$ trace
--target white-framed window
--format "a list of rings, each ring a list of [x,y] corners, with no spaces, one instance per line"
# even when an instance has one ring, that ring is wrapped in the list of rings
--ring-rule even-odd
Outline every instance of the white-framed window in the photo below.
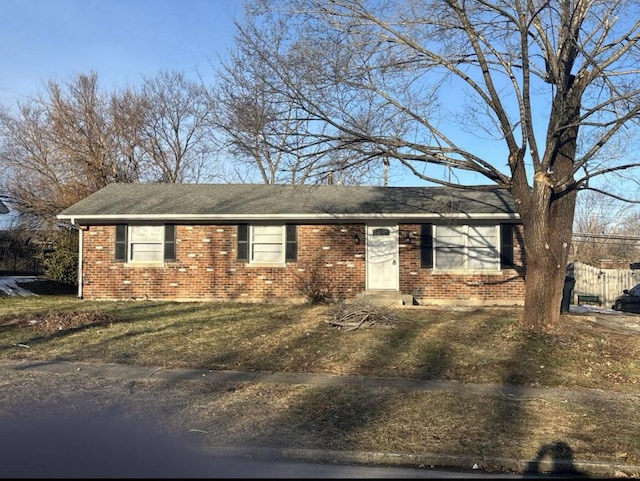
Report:
[[[129,262],[163,262],[164,242],[164,226],[146,225],[130,225],[129,228],[128,242]]]
[[[175,261],[175,225],[170,224],[160,225],[131,225],[121,224],[115,226],[115,260],[120,262],[133,263],[159,263]]]
[[[297,258],[297,226],[293,224],[257,224],[253,225],[245,224],[239,224],[237,234],[237,261],[252,264],[267,264],[282,265],[287,262],[295,262]]]
[[[284,225],[251,225],[250,246],[250,263],[285,263],[285,232]]]
[[[437,224],[434,235],[434,269],[443,270],[488,271],[500,271],[500,229],[498,225],[485,226],[469,225],[446,226]]]

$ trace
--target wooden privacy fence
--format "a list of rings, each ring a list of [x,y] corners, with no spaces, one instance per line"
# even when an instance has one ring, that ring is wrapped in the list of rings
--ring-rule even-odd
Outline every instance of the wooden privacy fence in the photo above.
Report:
[[[576,282],[573,291],[573,295],[572,304],[577,304],[578,295],[599,296],[603,308],[610,308],[617,297],[622,294],[623,289],[630,289],[640,282],[640,270],[622,269],[604,269],[577,262],[573,264]]]

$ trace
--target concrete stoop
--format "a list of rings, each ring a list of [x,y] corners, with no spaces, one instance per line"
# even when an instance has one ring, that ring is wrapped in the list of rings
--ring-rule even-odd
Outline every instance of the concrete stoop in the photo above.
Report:
[[[399,291],[395,290],[374,290],[372,291],[364,291],[357,295],[355,299],[360,299],[381,305],[392,306],[414,305],[414,297],[409,294],[403,294]]]

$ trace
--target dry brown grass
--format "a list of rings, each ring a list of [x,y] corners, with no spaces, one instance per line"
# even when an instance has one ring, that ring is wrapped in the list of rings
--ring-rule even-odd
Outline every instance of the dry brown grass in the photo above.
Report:
[[[442,453],[531,459],[543,445],[560,440],[571,446],[577,459],[632,464],[640,463],[638,384],[640,377],[640,336],[604,327],[586,316],[563,315],[561,328],[553,335],[533,336],[520,331],[518,324],[521,308],[440,309],[434,308],[397,309],[393,323],[348,331],[329,323],[335,306],[248,304],[233,303],[101,302],[78,301],[71,296],[42,296],[29,298],[0,298],[0,359],[61,360],[220,370],[254,370],[359,375],[572,389],[578,391],[578,396],[512,399],[498,393],[485,396],[430,392],[400,392],[390,389],[264,385],[200,386],[184,383],[179,386],[163,386],[165,397],[186,397],[179,413],[167,420],[178,429],[198,418],[203,441],[211,445],[220,444],[219,431],[225,432],[225,444],[284,446],[345,450]],[[148,381],[129,383],[129,391],[158,393],[159,387]]]
[[[449,310],[424,308],[397,310],[395,322],[351,331],[337,328],[330,323],[333,306],[288,306],[241,304],[135,302],[127,303],[93,303],[68,299],[52,305],[43,298],[9,299],[0,303],[2,328],[0,356],[17,359],[58,359],[77,361],[117,363],[121,362],[177,368],[289,371],[426,379],[453,380],[462,382],[554,387],[603,389],[622,392],[636,392],[640,376],[640,337],[612,330],[594,323],[584,316],[564,316],[561,329],[553,335],[532,336],[520,331],[517,324],[520,308],[466,309]],[[16,344],[29,345],[28,349],[16,349]]]

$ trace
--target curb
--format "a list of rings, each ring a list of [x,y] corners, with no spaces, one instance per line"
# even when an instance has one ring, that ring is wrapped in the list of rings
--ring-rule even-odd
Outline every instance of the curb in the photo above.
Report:
[[[210,449],[206,453],[215,456],[232,456],[263,460],[281,459],[321,463],[373,465],[389,467],[400,467],[412,469],[456,469],[470,472],[475,471],[490,473],[506,473],[534,477],[553,475],[570,475],[574,477],[594,477],[598,478],[627,477],[637,478],[640,474],[640,466],[618,465],[614,463],[575,462],[552,460],[535,461],[501,458],[460,456],[424,453],[411,454],[407,453],[339,451],[286,448],[282,449],[270,448],[219,447]]]

